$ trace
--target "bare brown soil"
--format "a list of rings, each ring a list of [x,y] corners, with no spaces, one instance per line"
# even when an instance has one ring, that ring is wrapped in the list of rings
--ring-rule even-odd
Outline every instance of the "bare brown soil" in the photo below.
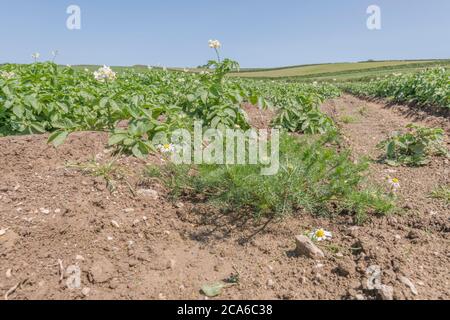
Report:
[[[391,168],[374,162],[371,167],[371,177],[382,184],[387,174],[399,177],[401,184],[399,206],[403,209],[400,215],[385,217],[373,217],[363,226],[355,226],[350,216],[320,218],[301,213],[281,221],[262,221],[258,223],[241,216],[221,215],[218,210],[189,203],[174,203],[167,198],[167,192],[159,181],[150,180],[142,174],[146,162],[129,157],[121,157],[116,160],[117,169],[111,177],[114,188],[108,188],[104,178],[95,177],[70,164],[85,164],[94,159],[100,163],[108,163],[115,157],[105,148],[107,136],[97,133],[76,133],[59,149],[46,145],[46,135],[0,138],[0,229],[5,231],[0,237],[0,295],[9,299],[205,299],[200,290],[202,285],[224,279],[235,273],[240,273],[240,283],[224,290],[220,298],[225,299],[378,299],[380,295],[367,287],[367,268],[377,264],[382,271],[381,282],[393,287],[395,299],[450,299],[449,207],[441,200],[429,198],[429,194],[436,185],[450,184],[449,163],[436,157],[429,166],[420,168]],[[342,131],[356,157],[364,155],[376,158],[379,152],[374,146],[390,132],[401,128],[412,120],[403,114],[381,104],[368,102],[349,96],[326,102],[324,109],[330,111],[337,119],[346,114],[356,115],[356,123],[342,124]],[[333,233],[333,241],[320,244],[326,256],[323,260],[295,256],[295,235],[321,226]],[[67,284],[72,266],[79,266],[82,272],[80,289],[68,289]],[[255,126],[264,128],[273,114],[256,112],[246,107]],[[430,119],[428,123],[448,123],[448,119]],[[363,105],[368,112],[362,116],[357,112]],[[152,157],[151,162],[158,163],[159,159]]]

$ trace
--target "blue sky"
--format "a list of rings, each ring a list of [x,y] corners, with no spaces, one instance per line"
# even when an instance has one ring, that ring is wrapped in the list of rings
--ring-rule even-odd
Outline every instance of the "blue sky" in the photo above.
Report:
[[[450,58],[450,1],[446,0],[225,0],[70,0],[0,0],[0,63],[7,62],[26,63],[31,62],[31,53],[40,52],[43,60],[51,58],[50,51],[57,49],[60,53],[57,62],[64,64],[97,64],[122,65],[145,64],[171,66],[195,66],[203,64],[215,54],[206,46],[209,39],[219,39],[223,44],[222,55],[239,61],[242,67],[265,67],[330,62],[395,59]],[[382,30],[369,31],[366,26],[366,8],[372,4],[380,5],[382,16]],[[66,27],[66,7],[76,3],[81,9],[81,30],[70,31]]]

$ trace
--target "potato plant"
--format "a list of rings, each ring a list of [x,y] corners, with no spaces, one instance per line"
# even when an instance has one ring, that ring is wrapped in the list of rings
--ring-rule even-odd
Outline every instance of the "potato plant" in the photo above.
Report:
[[[439,128],[427,128],[414,125],[408,125],[406,133],[397,132],[392,136],[378,145],[385,150],[384,161],[388,164],[394,166],[405,164],[405,165],[418,166],[426,165],[429,161],[429,157],[433,155],[447,156],[447,158],[450,154],[444,145],[444,130]]]
[[[49,142],[57,146],[63,143],[70,133],[77,131],[105,131],[110,133],[109,144],[125,151],[129,151],[136,156],[142,157],[155,150],[155,141],[164,140],[173,131],[180,128],[192,129],[194,120],[202,120],[204,127],[223,128],[240,128],[245,129],[249,127],[246,112],[240,107],[244,101],[266,108],[272,105],[280,108],[280,114],[290,114],[289,119],[279,121],[279,124],[292,131],[299,131],[313,133],[324,131],[331,123],[317,109],[318,102],[336,93],[336,88],[282,83],[261,82],[228,78],[227,73],[240,67],[236,62],[226,59],[222,61],[210,61],[201,73],[179,72],[156,69],[140,72],[126,70],[116,74],[106,66],[93,73],[86,69],[82,70],[70,67],[62,67],[50,62],[27,65],[5,65],[0,68],[0,135],[12,135],[50,132]]]
[[[403,75],[397,74],[381,79],[373,80],[369,82],[345,84],[343,88],[353,94],[376,98],[386,98],[392,101],[402,103],[410,103],[422,106],[431,105],[450,109],[450,72],[444,68],[436,68],[434,69],[426,70],[416,73]]]

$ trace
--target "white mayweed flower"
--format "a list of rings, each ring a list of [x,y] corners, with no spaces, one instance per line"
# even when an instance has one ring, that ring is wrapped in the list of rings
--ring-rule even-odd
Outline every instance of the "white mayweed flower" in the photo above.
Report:
[[[188,68],[184,68],[183,72],[184,71],[186,73],[190,72],[189,71],[189,69]]]
[[[158,145],[158,150],[162,153],[166,154],[169,153],[173,153],[175,150],[175,146],[172,144],[166,144],[162,145]]]
[[[221,48],[221,43],[217,40],[209,40],[209,47],[213,49],[217,49]]]
[[[0,76],[5,79],[11,79],[15,77],[15,73],[13,72],[1,71]]]
[[[30,56],[35,60],[36,60],[40,58],[40,53],[36,52],[37,53],[34,53]]]
[[[330,240],[332,237],[332,233],[321,228],[310,233],[309,236],[312,240],[317,241],[321,241]]]
[[[388,177],[388,183],[390,186],[393,192],[397,191],[400,187],[400,183],[398,178],[394,178]]]
[[[96,71],[94,73],[94,77],[97,81],[102,82],[106,81],[104,80],[111,81],[112,81],[116,79],[116,73],[109,67],[105,65],[104,66],[100,68]]]

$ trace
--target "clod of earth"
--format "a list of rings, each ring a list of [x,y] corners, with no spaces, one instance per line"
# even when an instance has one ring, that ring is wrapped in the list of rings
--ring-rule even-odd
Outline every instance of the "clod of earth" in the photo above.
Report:
[[[421,236],[419,231],[415,230],[411,230],[408,234],[407,238],[411,240],[416,240],[420,238]]]
[[[344,261],[346,262],[339,262],[338,266],[333,270],[337,275],[344,277],[348,277],[352,274],[354,274],[354,269],[355,271],[353,260],[352,262],[348,261]]]
[[[20,237],[18,234],[10,230],[0,237],[0,252],[6,253],[13,249],[17,242],[19,241]]]
[[[116,275],[116,268],[106,257],[100,256],[95,259],[89,271],[89,280],[94,283],[103,283],[107,282],[111,279]]]

